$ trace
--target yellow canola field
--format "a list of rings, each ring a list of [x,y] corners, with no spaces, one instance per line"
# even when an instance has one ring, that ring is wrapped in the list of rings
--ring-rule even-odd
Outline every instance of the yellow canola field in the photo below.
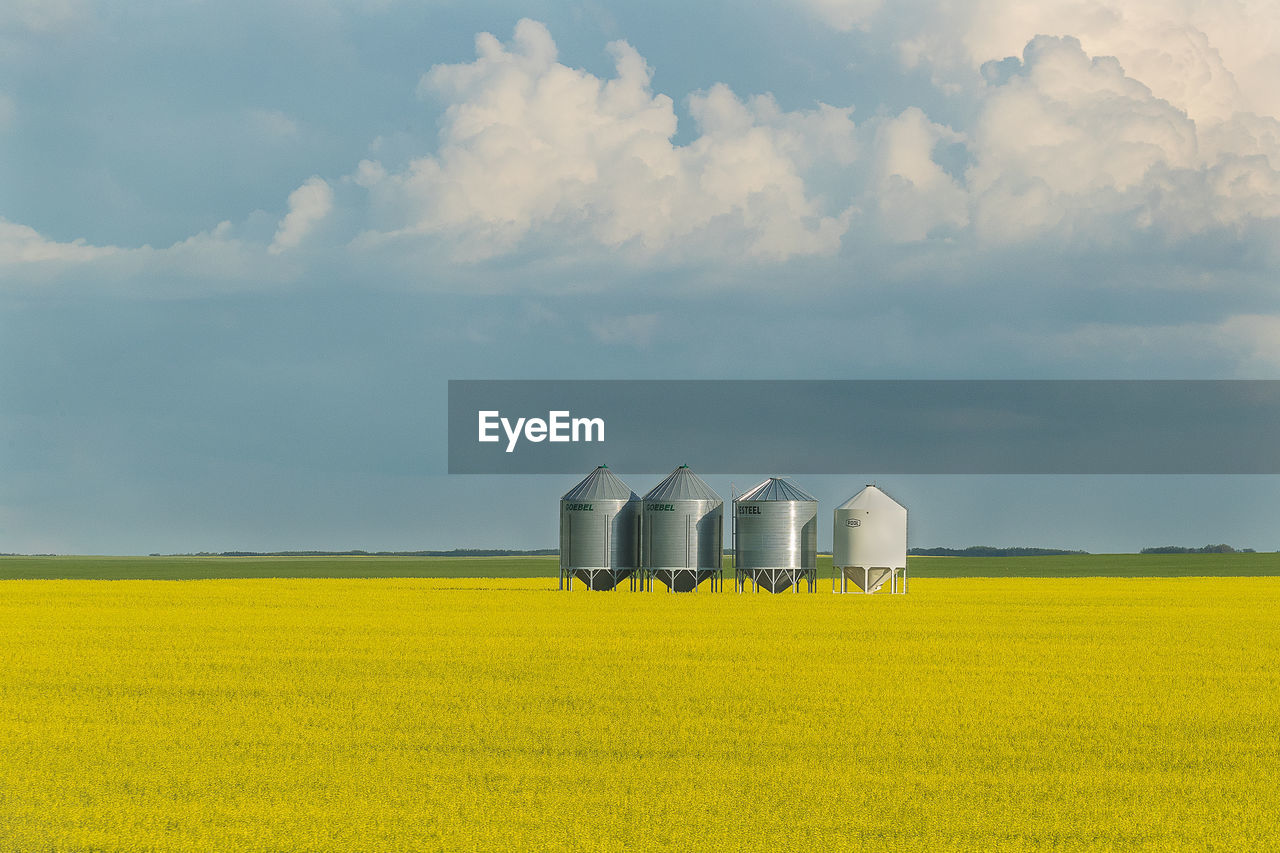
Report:
[[[0,851],[816,850],[925,851],[1280,850],[1280,579],[1256,579],[918,580],[906,597],[748,594],[559,593],[545,580],[7,581],[0,586]]]

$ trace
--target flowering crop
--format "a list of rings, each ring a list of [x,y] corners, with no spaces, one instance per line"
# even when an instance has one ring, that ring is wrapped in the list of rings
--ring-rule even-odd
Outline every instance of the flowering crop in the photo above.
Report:
[[[0,851],[467,850],[1259,850],[1280,848],[1280,579],[913,580],[910,596],[769,595],[557,592],[544,580],[6,581],[0,596]]]

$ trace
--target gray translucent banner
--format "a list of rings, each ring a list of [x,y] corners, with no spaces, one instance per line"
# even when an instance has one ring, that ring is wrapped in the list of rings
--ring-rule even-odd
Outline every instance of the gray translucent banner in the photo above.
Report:
[[[449,473],[454,474],[577,474],[603,463],[624,472],[658,474],[684,463],[705,474],[756,472],[804,474],[1280,474],[1280,381],[1065,381],[973,380],[842,381],[736,380],[650,381],[453,380],[449,382]]]

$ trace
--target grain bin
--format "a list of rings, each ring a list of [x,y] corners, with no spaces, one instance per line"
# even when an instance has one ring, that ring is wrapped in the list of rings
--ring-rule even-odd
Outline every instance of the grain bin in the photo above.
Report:
[[[817,537],[817,499],[786,479],[771,477],[734,500],[734,539],[736,587],[740,593],[748,580],[775,593],[791,587],[796,590],[801,579],[808,580],[810,592],[815,589]]]
[[[640,498],[605,466],[601,465],[562,497],[560,503],[560,587],[572,589],[572,579],[576,576],[594,590],[613,590],[621,580],[632,576],[640,567],[639,548]]]
[[[672,591],[682,592],[695,591],[701,582],[710,579],[714,592],[721,577],[723,542],[723,500],[686,465],[681,465],[644,496],[641,528],[642,560],[647,577],[656,577]]]
[[[836,575],[840,577],[841,592],[847,592],[849,580],[865,593],[874,593],[888,581],[891,592],[898,592],[898,572],[902,573],[901,592],[906,593],[907,509],[874,485],[867,485],[864,489],[835,509],[833,536],[833,592]]]

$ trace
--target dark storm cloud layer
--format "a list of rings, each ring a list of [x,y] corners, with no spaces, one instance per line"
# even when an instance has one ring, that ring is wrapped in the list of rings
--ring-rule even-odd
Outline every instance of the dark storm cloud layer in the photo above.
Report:
[[[718,474],[763,469],[801,474],[850,474],[873,471],[895,474],[1280,474],[1280,381],[606,381],[450,381],[449,386],[449,473],[454,474],[574,474],[603,459],[621,471],[659,473],[678,461],[695,463],[699,471]],[[596,429],[585,419],[600,419]],[[521,429],[531,419],[539,426]]]

